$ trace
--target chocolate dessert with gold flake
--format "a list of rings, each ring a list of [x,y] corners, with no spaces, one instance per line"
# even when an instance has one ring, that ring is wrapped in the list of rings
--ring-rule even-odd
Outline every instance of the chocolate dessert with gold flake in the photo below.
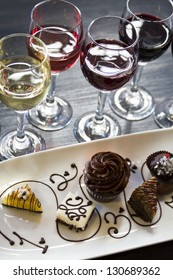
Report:
[[[156,177],[158,182],[157,186],[157,190],[158,194],[166,194],[173,191],[173,154],[167,151],[158,151],[154,153],[153,153],[149,156],[148,157],[146,161],[147,166],[151,173],[151,175]]]

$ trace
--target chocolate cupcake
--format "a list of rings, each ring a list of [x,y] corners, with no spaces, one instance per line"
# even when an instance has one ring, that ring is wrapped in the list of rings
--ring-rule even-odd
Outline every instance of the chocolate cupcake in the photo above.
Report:
[[[149,156],[146,161],[146,164],[151,173],[152,176],[155,176],[158,182],[157,187],[157,193],[160,194],[166,194],[172,191],[173,191],[173,154],[169,152],[165,151],[157,151]]]
[[[84,181],[86,185],[89,195],[95,200],[101,202],[109,202],[114,200],[118,194],[122,192],[126,187],[129,180],[130,174],[130,170],[129,166],[124,158],[118,154],[111,152],[101,152],[94,154],[90,160],[86,162],[85,167],[83,171],[84,177]]]

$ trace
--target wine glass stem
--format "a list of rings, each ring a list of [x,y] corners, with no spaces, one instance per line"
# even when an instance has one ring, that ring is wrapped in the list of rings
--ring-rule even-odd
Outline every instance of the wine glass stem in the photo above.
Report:
[[[173,119],[173,104],[172,104],[169,109],[169,117],[172,121]]]
[[[60,74],[52,74],[51,86],[48,94],[46,98],[46,102],[51,103],[55,102],[54,101],[55,96],[56,84],[57,79],[59,75]]]
[[[17,129],[17,138],[19,139],[23,139],[25,136],[25,128],[24,124],[25,116],[25,111],[16,111],[17,119],[17,124],[18,122]]]
[[[104,121],[104,114],[103,114],[106,101],[107,95],[107,93],[103,91],[100,91],[98,95],[98,101],[95,117],[95,122],[98,122],[99,123]]]
[[[131,91],[133,92],[137,92],[138,90],[138,85],[143,71],[144,67],[146,64],[147,63],[138,63],[138,65],[134,75],[132,81]]]
[[[10,148],[13,154],[14,155],[16,156],[25,154],[30,153],[34,151],[33,141],[32,140],[25,132],[25,127],[24,123],[25,119],[26,111],[16,111],[17,121],[17,130],[16,135],[15,133],[13,138],[12,136],[12,141],[10,145]]]

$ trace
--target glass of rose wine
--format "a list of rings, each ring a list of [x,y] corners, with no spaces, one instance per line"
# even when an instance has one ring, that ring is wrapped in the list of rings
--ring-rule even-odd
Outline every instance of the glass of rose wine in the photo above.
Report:
[[[122,18],[114,16],[103,16],[92,21],[87,30],[81,50],[80,60],[81,68],[84,76],[89,83],[97,89],[99,90],[97,107],[96,112],[89,112],[84,114],[77,119],[74,125],[74,134],[79,142],[89,141],[99,139],[112,137],[121,133],[120,125],[116,119],[109,114],[103,112],[108,93],[113,94],[113,92],[128,82],[133,75],[137,65],[138,49],[138,38],[136,30],[130,22]],[[128,28],[130,32],[126,32],[126,39],[124,36],[124,31]]]
[[[137,31],[139,36],[139,55],[137,71],[133,77],[131,85],[130,83],[121,88],[114,94],[111,95],[109,100],[110,102],[110,106],[115,113],[120,116],[128,120],[140,120],[145,118],[152,114],[154,110],[154,101],[153,97],[147,89],[139,85],[140,78],[144,67],[147,63],[152,61],[156,59],[162,55],[168,48],[171,42],[172,38],[172,18],[173,8],[172,4],[170,0],[147,0],[143,1],[135,0],[127,0],[123,13],[122,17],[127,19],[133,24]]]
[[[24,120],[26,113],[30,109],[38,105],[43,100],[49,89],[51,80],[51,72],[48,54],[46,46],[40,39],[29,34],[18,33],[7,36],[0,39],[0,100],[3,104],[12,109],[16,112],[18,124],[16,128],[8,130],[1,135],[0,140],[0,158],[3,160],[30,153],[39,151],[45,149],[45,142],[43,138],[33,130],[24,128]]]
[[[72,107],[66,99],[56,96],[56,82],[60,73],[72,67],[79,57],[83,34],[83,25],[80,11],[77,7],[69,2],[61,0],[54,0],[52,1],[48,0],[39,3],[32,9],[31,16],[30,33],[40,38],[46,45],[49,53],[52,76],[51,88],[45,100],[37,107],[29,111],[29,115],[28,118],[30,123],[43,130],[52,131],[64,128],[70,121],[72,117]]]

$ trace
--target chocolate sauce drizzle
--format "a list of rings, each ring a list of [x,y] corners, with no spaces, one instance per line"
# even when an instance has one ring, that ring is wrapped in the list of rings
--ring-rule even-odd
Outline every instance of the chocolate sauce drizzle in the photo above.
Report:
[[[172,208],[173,210],[173,196],[171,196],[171,201],[165,201],[165,204]]]
[[[128,158],[125,159],[129,167],[131,172],[134,173],[136,173],[137,167],[136,165],[132,163],[132,161]]]
[[[144,181],[145,181],[144,172],[144,168],[146,164],[146,161],[142,164],[141,169],[141,176],[143,180]]]
[[[86,218],[87,209],[86,208],[92,204],[92,201],[88,201],[88,202],[85,206],[83,203],[83,198],[79,197],[79,196],[75,198],[75,201],[78,203],[71,203],[72,199],[71,198],[67,199],[66,204],[67,205],[61,204],[60,203],[59,209],[63,210],[70,220],[74,220],[79,221],[81,217]],[[69,206],[74,207],[69,209],[70,208],[66,207]],[[75,212],[76,209],[79,212]]]
[[[89,221],[87,229],[83,232],[79,231],[79,234],[71,232],[69,235],[68,230],[64,230],[64,226],[59,224],[58,222],[56,223],[57,233],[61,239],[71,242],[80,242],[91,239],[98,234],[103,225],[105,227],[105,222],[109,226],[107,230],[109,236],[115,239],[120,239],[124,238],[129,234],[131,230],[132,224],[131,220],[137,224],[141,226],[151,226],[157,223],[161,218],[162,214],[162,210],[160,202],[158,201],[159,214],[157,220],[152,223],[146,224],[139,221],[139,217],[133,213],[130,212],[128,205],[125,191],[123,191],[124,200],[126,209],[119,207],[119,215],[114,214],[117,209],[113,211],[108,211],[105,213],[101,214],[100,205],[96,206],[92,216],[92,222]],[[50,175],[49,179],[51,184],[56,184],[57,179],[61,178],[63,180],[59,183],[57,183],[57,191],[67,191],[67,188],[70,182],[75,179],[78,175],[78,169],[75,163],[71,163],[71,169],[75,171],[74,175],[67,179],[70,175],[69,171],[64,171],[63,175],[56,173]],[[66,212],[70,219],[75,219],[80,220],[80,216],[85,216],[86,212],[85,206],[79,206],[83,200],[79,195],[76,199],[76,205],[72,204],[71,198],[66,202],[70,205],[74,206],[74,210],[73,208],[69,211],[66,206],[61,204],[60,208]],[[13,231],[13,234],[18,237],[20,242],[19,244],[22,245],[26,242],[41,249],[43,254],[45,254],[49,247],[48,245],[40,246],[46,243],[45,239],[42,236],[38,244],[31,241],[25,238],[20,235],[15,231]],[[90,204],[90,198],[87,192],[85,187],[83,187],[83,174],[79,178],[79,188],[83,196],[88,200],[88,204],[86,206]],[[128,224],[126,232],[119,232],[117,225],[118,219],[122,219]],[[57,210],[59,205],[58,200],[58,195],[50,185],[44,183],[39,181],[28,180],[23,182],[36,182],[44,184],[47,187],[53,192],[56,202]],[[127,158],[126,160],[129,166],[132,173],[136,173],[137,166],[131,162],[131,160]],[[2,235],[9,243],[12,246],[16,243],[12,240],[1,231],[0,230],[0,235]],[[173,209],[173,195],[170,201],[164,202]],[[11,186],[6,189],[0,196],[0,197],[10,188],[22,182],[19,182]],[[143,170],[145,163],[141,166],[141,174],[144,181]],[[75,208],[79,210],[79,213],[74,212]],[[125,213],[126,210],[129,216],[121,213]],[[95,226],[90,227],[91,223]]]
[[[16,243],[12,240],[1,231],[0,230],[0,234],[7,240],[8,240],[10,245],[12,246]]]
[[[69,176],[69,172],[67,171],[64,172],[64,176],[60,174],[56,173],[55,173],[50,176],[50,180],[52,184],[53,183],[54,185],[55,181],[53,178],[54,177],[60,177],[64,180],[62,182],[58,184],[57,189],[60,191],[64,191],[67,187],[69,182],[73,180],[77,177],[78,173],[78,169],[75,163],[72,163],[71,166],[72,169],[75,169],[75,175],[69,179],[68,180],[64,177],[67,176]]]
[[[115,215],[114,213],[110,212],[106,212],[104,216],[104,219],[108,225],[110,223],[110,219],[109,221],[108,216],[112,216],[114,221],[113,225],[114,224],[115,225],[117,224],[117,220],[120,218],[126,219],[128,223],[128,228],[127,232],[123,234],[120,236],[114,236],[116,235],[120,232],[119,231],[117,227],[109,227],[108,229],[108,233],[111,237],[116,239],[120,239],[125,237],[130,233],[132,225],[130,219],[126,216],[121,214]]]
[[[120,207],[119,209],[119,213],[123,213],[125,211],[124,208]]]
[[[46,242],[44,238],[42,236],[39,242],[39,244],[45,244]]]
[[[14,232],[12,233],[17,236],[19,238],[20,242],[19,244],[22,245],[24,244],[24,241],[29,243],[33,245],[42,249],[43,249],[42,253],[44,254],[46,253],[48,249],[48,245],[46,245],[43,247],[26,239],[20,236],[18,233]],[[0,230],[0,234],[7,240],[8,240],[10,245],[12,246],[16,243],[12,240],[1,231]],[[41,238],[40,242],[39,240],[39,244],[44,244],[45,242],[44,238]]]
[[[48,245],[46,245],[43,247],[39,245],[28,240],[21,236],[17,233],[14,231],[13,234],[17,236],[19,238],[20,242],[19,244],[22,245],[24,244],[24,241],[33,245],[39,248],[43,249],[42,252],[44,255],[46,253],[48,249]]]

